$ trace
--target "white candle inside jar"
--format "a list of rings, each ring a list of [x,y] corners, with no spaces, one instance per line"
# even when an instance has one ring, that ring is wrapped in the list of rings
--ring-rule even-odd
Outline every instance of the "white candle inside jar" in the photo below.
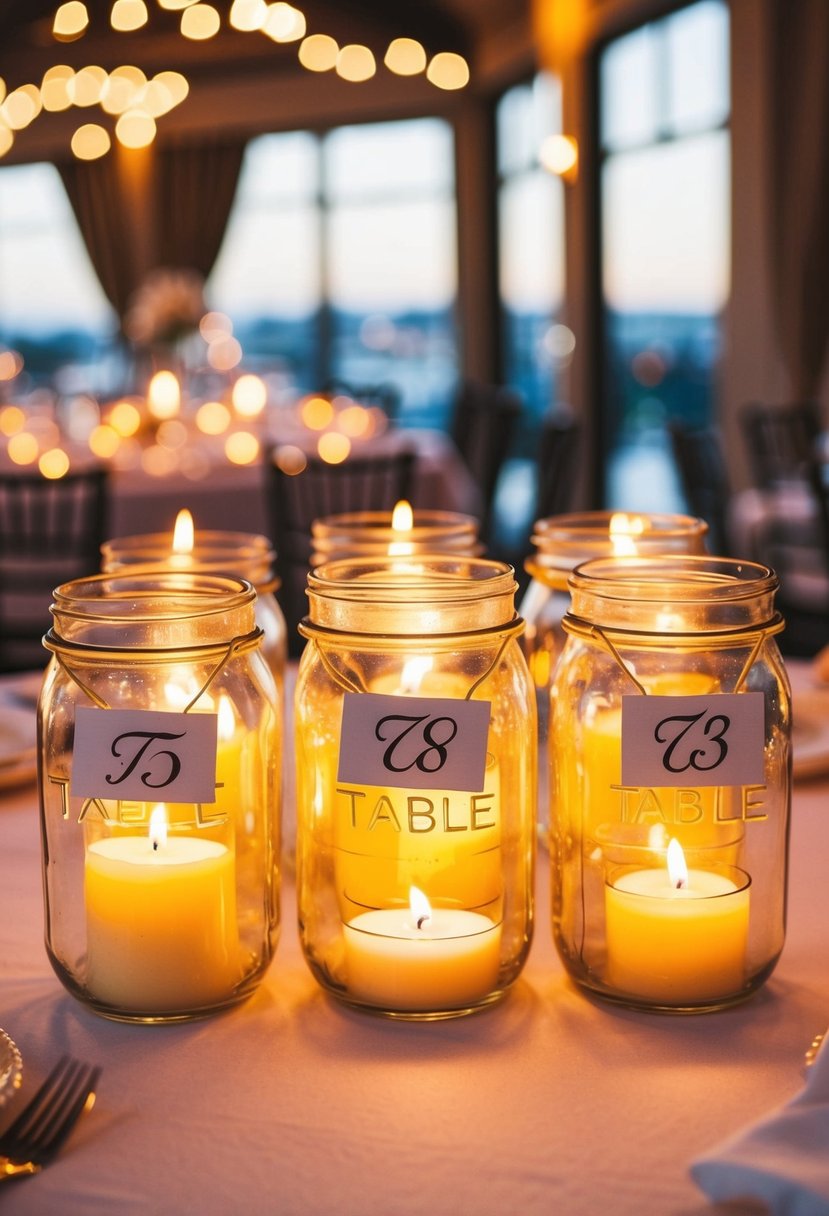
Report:
[[[381,1008],[404,1012],[442,1011],[476,1004],[497,989],[500,954],[501,926],[480,913],[454,908],[431,908],[425,895],[414,886],[410,893],[410,906],[369,911],[361,914],[344,926],[347,986],[349,996]]]
[[[113,1007],[145,1013],[194,1009],[228,997],[242,975],[236,915],[235,860],[231,850],[217,841],[188,835],[166,835],[166,808],[160,803],[152,812],[149,833],[111,836],[94,841],[86,848],[85,889],[88,952],[87,985],[91,996]]]
[[[613,873],[606,887],[607,983],[631,997],[667,1005],[698,1004],[739,993],[745,981],[749,912],[749,881],[742,871],[731,869],[724,873],[686,868],[682,847],[673,838],[668,845],[668,866]]]

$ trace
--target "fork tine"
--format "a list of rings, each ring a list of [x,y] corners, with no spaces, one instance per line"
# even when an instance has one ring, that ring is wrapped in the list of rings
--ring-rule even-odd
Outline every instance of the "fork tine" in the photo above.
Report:
[[[7,1147],[16,1142],[28,1134],[32,1124],[42,1112],[52,1090],[60,1083],[63,1072],[67,1065],[71,1063],[71,1057],[63,1056],[54,1067],[34,1095],[12,1123],[2,1135],[2,1144]]]
[[[58,1063],[15,1121],[0,1139],[0,1151],[13,1158],[33,1160],[45,1165],[59,1150],[93,1093],[100,1073],[100,1068],[93,1068],[65,1055]]]
[[[78,1064],[80,1071],[76,1073],[71,1088],[56,1110],[47,1128],[43,1132],[39,1143],[32,1154],[43,1164],[47,1163],[61,1148],[90,1099],[94,1095],[101,1068]]]

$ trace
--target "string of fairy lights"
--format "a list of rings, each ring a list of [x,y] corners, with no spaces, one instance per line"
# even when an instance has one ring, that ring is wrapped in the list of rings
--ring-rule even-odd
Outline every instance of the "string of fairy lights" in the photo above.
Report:
[[[164,70],[148,78],[140,67],[125,64],[108,71],[94,63],[78,69],[59,63],[46,69],[40,83],[28,82],[9,90],[0,77],[0,158],[8,153],[19,134],[42,114],[69,111],[72,107],[91,112],[97,107],[101,117],[79,124],[71,138],[71,150],[78,159],[95,160],[111,150],[113,139],[129,149],[149,146],[156,137],[158,120],[185,100],[191,87],[184,73]],[[239,32],[261,35],[278,44],[296,44],[298,61],[308,72],[334,73],[346,82],[361,83],[374,77],[379,69],[373,50],[360,43],[341,45],[329,34],[309,31],[305,13],[283,0],[233,0],[225,17],[226,25]],[[452,90],[463,88],[469,81],[469,67],[462,55],[442,50],[430,56],[420,41],[399,36],[389,43],[381,62],[390,73],[406,77],[422,75],[437,89]],[[220,9],[202,0],[156,0],[155,8],[178,12],[181,37],[203,43],[219,34],[224,25]],[[58,44],[81,40],[90,28],[89,12],[83,0],[68,0],[55,10],[51,32]],[[126,34],[142,29],[152,19],[147,0],[113,0],[108,21],[113,30]]]

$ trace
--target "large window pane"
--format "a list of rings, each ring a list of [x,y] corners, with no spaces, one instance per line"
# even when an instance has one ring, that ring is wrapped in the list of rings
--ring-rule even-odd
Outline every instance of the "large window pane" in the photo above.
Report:
[[[730,138],[723,124],[728,114],[728,12],[721,0],[703,0],[609,44],[601,62],[601,140],[604,159],[601,182],[602,281],[604,300],[603,416],[606,441],[605,496],[608,506],[634,510],[683,510],[665,425],[673,417],[699,427],[715,418],[722,314],[729,292],[730,242]]]
[[[450,128],[440,120],[424,120],[345,127],[331,133],[325,141],[326,169],[326,188],[331,199],[364,198],[386,194],[402,197],[412,191],[421,194],[450,193],[454,182],[452,138]]]

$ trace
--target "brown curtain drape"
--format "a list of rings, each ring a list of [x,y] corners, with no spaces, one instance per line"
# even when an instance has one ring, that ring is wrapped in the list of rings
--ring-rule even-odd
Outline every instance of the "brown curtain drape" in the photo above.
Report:
[[[826,67],[829,44],[829,3],[825,0],[770,0],[772,17],[769,44],[771,213],[771,258],[778,333],[795,401],[816,398],[829,346],[829,120],[829,72]]]
[[[58,166],[94,268],[108,298],[123,321],[130,298],[147,272],[157,267],[195,270],[206,280],[218,253],[234,198],[245,147],[244,140],[232,143],[170,144],[131,152],[115,146],[109,155],[95,162],[69,161]]]
[[[90,162],[71,160],[57,165],[93,266],[105,294],[119,315],[123,317],[129,299],[141,275],[136,256],[136,242],[132,239],[130,210],[124,206],[123,176],[116,156],[111,154],[99,160]]]
[[[167,145],[159,149],[156,165],[156,203],[157,265],[192,268],[206,280],[218,254],[235,194],[244,153],[245,142],[189,145]]]

